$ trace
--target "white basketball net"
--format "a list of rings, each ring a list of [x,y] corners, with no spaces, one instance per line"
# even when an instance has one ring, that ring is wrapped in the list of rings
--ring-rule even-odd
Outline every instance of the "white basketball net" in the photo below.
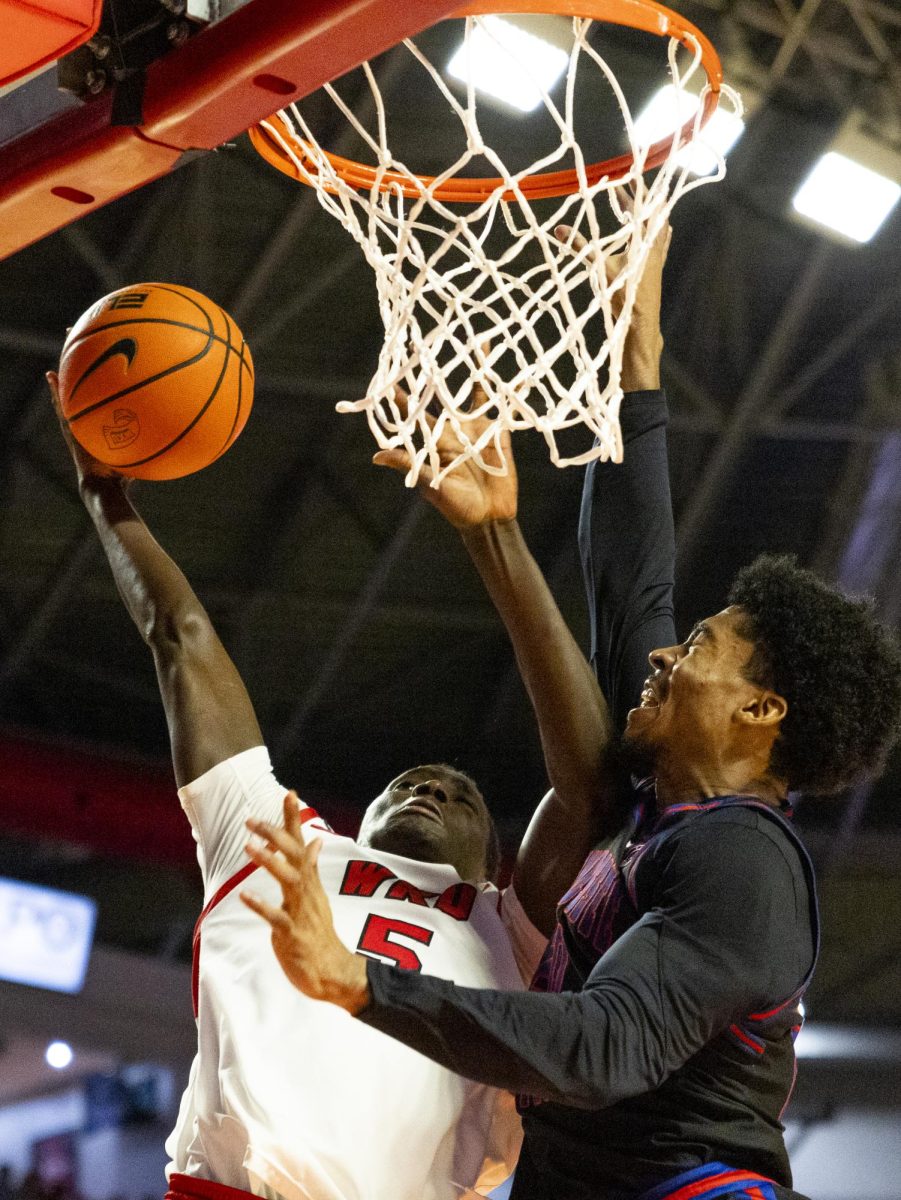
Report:
[[[354,237],[374,271],[385,339],[366,399],[338,403],[339,412],[365,412],[375,439],[382,449],[404,448],[412,461],[405,483],[413,487],[425,462],[432,468],[432,486],[467,458],[494,475],[507,470],[500,442],[501,430],[538,429],[545,438],[554,464],[564,466],[623,457],[618,413],[622,354],[640,277],[650,249],[678,199],[690,189],[722,178],[726,168],[719,154],[712,175],[692,176],[677,142],[649,181],[642,174],[649,144],[639,145],[631,112],[613,72],[586,39],[591,21],[576,17],[561,107],[539,86],[544,104],[559,131],[559,144],[546,156],[514,174],[481,136],[471,82],[462,102],[412,40],[403,43],[428,73],[465,128],[466,150],[427,187],[390,149],[384,101],[369,63],[363,65],[375,106],[377,134],[366,129],[331,84],[324,89],[371,150],[377,164],[374,187],[358,192],[337,174],[296,104],[281,112],[294,136],[274,121],[262,125],[293,161],[301,178],[316,190],[320,202]],[[576,74],[582,61],[603,73],[619,104],[635,160],[629,172],[620,179],[587,183],[583,154],[573,132]],[[488,161],[503,184],[480,204],[452,205],[434,198],[435,188],[464,171],[477,155]],[[524,176],[564,167],[576,167],[579,191],[543,204],[550,211],[540,220],[519,186]],[[694,109],[697,138],[702,108],[685,88],[700,67],[700,49],[682,72],[677,65],[678,41],[669,40],[669,73],[678,100],[670,130],[687,121]],[[576,424],[588,426],[596,443],[581,453],[563,457],[555,435]],[[459,440],[461,449],[454,461],[439,464],[435,443],[448,422]],[[618,226],[613,233],[602,234],[597,215],[598,198],[609,201]],[[378,186],[388,172],[399,174],[416,190],[416,198],[405,198],[398,187],[384,191]],[[559,242],[552,231],[564,223],[588,240],[581,248]],[[506,248],[490,257],[484,248],[488,234],[504,227]],[[478,24],[494,38],[493,17],[465,19],[467,47]],[[615,189],[625,183],[634,188],[634,202],[624,207]],[[721,92],[736,113],[742,112],[738,96],[726,87]],[[487,446],[495,447],[502,466],[484,461]],[[573,303],[573,293],[580,287],[589,299]],[[409,403],[398,404],[397,388],[409,395]],[[474,384],[483,390],[472,405]],[[547,328],[557,331],[548,345]]]

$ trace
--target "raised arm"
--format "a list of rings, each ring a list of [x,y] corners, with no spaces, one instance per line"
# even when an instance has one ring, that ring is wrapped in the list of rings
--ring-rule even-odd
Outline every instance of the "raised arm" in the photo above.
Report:
[[[432,473],[422,471],[420,492],[458,529],[468,552],[480,574],[511,639],[519,670],[535,712],[552,792],[541,803],[518,856],[514,874],[515,889],[531,922],[547,935],[553,929],[556,901],[567,888],[597,837],[598,817],[608,804],[606,753],[613,733],[608,710],[591,668],[563,619],[542,574],[527,547],[516,519],[517,483],[508,434],[503,451],[512,471],[506,476],[492,476],[469,462],[446,477],[438,490],[428,486]],[[406,472],[409,464],[403,451],[381,451],[374,458],[375,463]],[[449,462],[458,449],[449,428],[438,443],[439,455]]]
[[[512,882],[529,919],[548,937],[554,929],[557,902],[573,881],[586,856],[604,830],[614,805],[614,776],[608,760],[614,732],[609,710],[592,670],[564,620],[542,574],[528,550],[518,524],[490,522],[463,531],[463,539],[511,639],[519,671],[536,716],[550,788],[533,815],[517,855]]]
[[[255,713],[240,676],[221,643],[203,607],[179,568],[158,544],[128,498],[128,482],[89,457],[60,422],[76,468],[80,495],[94,524],[113,573],[115,583],[132,620],[152,652],[169,729],[175,777],[181,787],[229,757],[263,743]],[[56,376],[47,376],[59,412]]]
[[[516,521],[516,476],[494,477],[468,462],[444,478],[440,489],[431,488],[428,469],[420,477],[420,491],[458,530],[510,636],[519,669],[537,719],[551,790],[535,811],[517,856],[512,882],[530,920],[548,936],[553,929],[557,903],[597,841],[619,829],[618,780],[610,752],[627,710],[638,700],[650,650],[673,641],[660,635],[672,626],[672,577],[673,539],[665,445],[666,402],[659,390],[661,288],[670,233],[667,227],[652,248],[639,287],[624,350],[621,381],[625,392],[622,415],[626,451],[624,464],[594,464],[587,476],[580,533],[583,561],[591,575],[589,587],[595,661],[600,666],[599,646],[605,647],[599,685],[565,623]],[[381,451],[373,461],[405,472],[410,465],[404,451]],[[437,444],[442,464],[456,456],[458,446],[448,427]],[[508,437],[504,447],[506,462],[513,464]],[[605,695],[618,705],[612,718]],[[568,238],[570,231],[561,226],[557,235]]]
[[[579,542],[591,621],[591,659],[618,732],[624,728],[627,712],[637,704],[648,672],[648,655],[653,648],[674,644],[673,590],[675,550],[666,443],[667,408],[660,386],[660,358],[663,344],[660,328],[662,274],[670,235],[666,229],[652,250],[641,281],[624,350],[622,382],[625,393],[620,415],[624,446],[623,464],[593,462],[587,468],[580,516]]]
[[[534,621],[515,637],[512,621],[504,616],[539,723],[552,790],[536,810],[519,850],[514,873],[515,888],[532,920],[547,934],[553,929],[557,901],[569,887],[587,855],[599,839],[617,832],[622,822],[617,775],[609,752],[631,706],[637,702],[648,671],[647,656],[655,646],[673,644],[660,636],[672,626],[673,532],[669,496],[665,435],[666,409],[658,378],[663,344],[660,328],[662,274],[671,236],[667,226],[652,247],[639,285],[623,353],[621,384],[625,391],[620,417],[625,445],[623,464],[592,462],[587,471],[580,522],[580,546],[588,585],[592,632],[592,655],[600,686],[596,693],[584,678],[584,661],[554,607],[561,628],[543,639]],[[537,583],[503,598],[508,605],[535,604]],[[499,571],[485,572],[486,551],[481,545],[476,561],[493,596]],[[571,232],[563,226],[557,235],[567,239]],[[597,670],[602,647],[604,670]]]

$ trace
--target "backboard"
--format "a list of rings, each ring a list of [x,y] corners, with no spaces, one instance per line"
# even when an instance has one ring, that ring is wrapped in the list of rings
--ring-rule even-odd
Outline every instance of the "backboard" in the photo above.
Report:
[[[0,95],[0,258],[6,257],[88,212],[171,171],[189,154],[212,150],[285,105],[449,14],[458,6],[450,0],[309,0],[302,4],[285,4],[283,0],[251,0],[224,19],[185,36],[184,22],[172,22],[174,48],[122,83],[111,82],[80,98],[58,94],[53,68]],[[177,15],[186,13],[185,0],[173,0],[164,7]],[[128,0],[138,10],[143,0]]]

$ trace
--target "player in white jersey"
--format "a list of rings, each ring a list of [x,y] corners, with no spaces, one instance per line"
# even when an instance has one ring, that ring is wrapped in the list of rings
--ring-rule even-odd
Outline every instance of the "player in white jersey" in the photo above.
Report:
[[[399,1055],[386,1040],[331,1008],[300,996],[284,976],[257,919],[238,899],[246,880],[275,903],[279,886],[244,856],[247,817],[282,823],[285,790],[274,781],[265,749],[255,747],[219,765],[179,793],[197,838],[206,887],[205,909],[195,935],[195,973],[200,1052],[168,1150],[181,1175],[193,1171],[238,1188],[250,1181],[284,1197],[415,1197],[421,1200],[457,1195],[478,1178],[486,1152],[507,1163],[519,1148],[505,1103],[494,1121],[498,1092],[468,1084],[408,1050]],[[319,868],[338,933],[348,947],[404,967],[479,986],[520,987],[533,971],[546,943],[509,892],[505,898],[491,884],[466,882],[451,864],[422,862],[335,835],[310,807],[300,807],[301,826],[323,839]],[[396,824],[413,823],[435,807],[461,805],[481,823],[480,805],[469,781],[443,767],[409,771],[397,784]],[[436,798],[436,792],[452,785],[463,800]]]
[[[378,1037],[326,1004],[305,999],[286,980],[271,949],[268,928],[239,900],[240,885],[268,853],[261,845],[247,860],[245,820],[282,824],[285,790],[274,780],[251,702],[205,611],[178,567],[158,545],[129,501],[126,483],[93,461],[67,437],[85,502],[128,610],[154,655],[182,803],[192,824],[204,879],[205,906],[194,943],[199,1047],[170,1148],[170,1196],[217,1200],[251,1194],[274,1200],[451,1200],[475,1184],[484,1155],[515,1156],[518,1122],[496,1092],[473,1086],[389,1040]],[[322,876],[341,936],[351,950],[474,986],[508,988],[527,982],[553,924],[556,901],[573,879],[594,839],[607,716],[597,683],[563,621],[515,523],[516,479],[492,476],[468,465],[427,496],[459,530],[509,631],[537,715],[552,790],[537,809],[517,857],[512,888],[502,897],[489,881],[496,837],[484,800],[469,777],[443,764],[419,767],[396,778],[368,808],[357,841],[335,837],[306,807],[300,815],[323,837]],[[253,889],[275,903],[281,893],[272,874],[256,871]]]

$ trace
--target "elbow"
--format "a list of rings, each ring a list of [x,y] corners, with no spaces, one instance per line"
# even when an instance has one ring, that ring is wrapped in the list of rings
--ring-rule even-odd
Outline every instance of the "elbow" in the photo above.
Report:
[[[628,1002],[628,993],[621,994],[616,989],[598,994],[592,990],[580,994],[583,999],[584,1035],[575,1048],[573,1064],[561,1102],[570,1106],[589,1109],[602,1109],[656,1089],[664,1082],[667,1072],[665,1065],[665,1033],[655,1022],[642,1019],[637,1006]]]
[[[600,1110],[610,1106],[625,1098],[620,1092],[610,1074],[600,1063],[580,1062],[576,1066],[557,1076],[545,1078],[544,1086],[539,1089],[542,1099],[568,1107],[586,1110]]]
[[[580,1076],[574,1080],[568,1080],[561,1092],[548,1098],[569,1107],[587,1110],[601,1110],[656,1089],[663,1080],[655,1072],[648,1078],[637,1079],[633,1071],[621,1072],[597,1070]]]
[[[212,626],[206,613],[199,603],[163,609],[155,606],[148,616],[142,631],[144,638],[158,661],[169,663],[197,654],[212,635]]]

